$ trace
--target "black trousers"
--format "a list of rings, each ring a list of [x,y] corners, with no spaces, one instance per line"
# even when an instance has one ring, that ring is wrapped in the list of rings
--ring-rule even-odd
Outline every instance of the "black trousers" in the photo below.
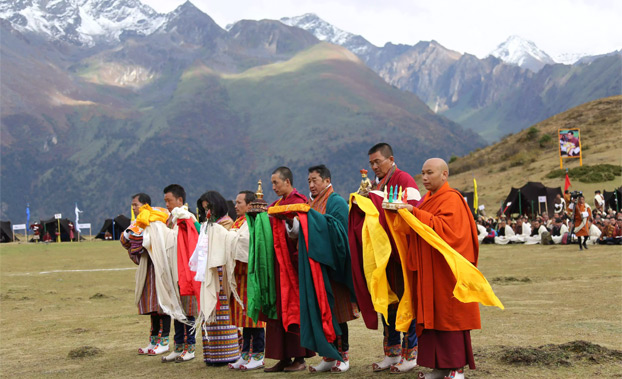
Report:
[[[162,315],[155,312],[151,314],[151,336],[155,336],[168,337],[170,333],[171,320],[170,316],[166,315]]]

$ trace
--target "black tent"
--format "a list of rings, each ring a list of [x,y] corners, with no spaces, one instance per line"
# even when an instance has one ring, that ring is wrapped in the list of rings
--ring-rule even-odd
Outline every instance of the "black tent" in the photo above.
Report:
[[[7,242],[12,242],[14,237],[12,229],[12,226],[10,221],[0,221],[0,242],[4,243]]]
[[[603,191],[603,195],[605,202],[605,210],[610,208],[616,211],[616,212],[622,209],[622,187],[618,188],[611,192]]]
[[[131,223],[130,219],[123,215],[119,215],[114,219],[106,219],[100,231],[94,238],[105,239],[106,232],[110,233],[114,240],[119,240],[121,233],[127,229]]]
[[[469,192],[463,191],[459,191],[466,200],[467,203],[474,217],[476,216],[476,211],[475,211],[473,206],[474,204],[474,193],[473,191]]]
[[[75,240],[76,236],[75,231],[73,231],[69,224],[71,222],[73,226],[73,224],[70,220],[66,218],[58,220],[53,218],[46,220],[40,220],[41,227],[40,228],[41,237],[41,241],[45,241],[45,236],[47,232],[51,238],[50,242],[56,242],[57,238],[56,234],[60,220],[60,237],[61,241],[71,241],[72,234]]]
[[[520,214],[534,216],[539,213],[543,213],[548,210],[549,217],[553,217],[554,213],[554,202],[557,194],[562,195],[561,187],[545,187],[542,183],[536,182],[529,182],[521,188],[516,188],[512,187],[508,196],[504,202],[499,212],[508,215],[518,213]],[[539,198],[544,196],[546,199],[546,206],[544,203],[540,204]]]

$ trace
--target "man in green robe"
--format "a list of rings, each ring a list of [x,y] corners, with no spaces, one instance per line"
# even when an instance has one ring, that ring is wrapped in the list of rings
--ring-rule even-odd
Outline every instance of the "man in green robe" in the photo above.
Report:
[[[301,345],[322,355],[323,359],[320,364],[310,367],[311,372],[329,371],[344,372],[349,369],[348,347],[348,333],[347,322],[356,318],[358,313],[352,281],[352,275],[347,234],[348,205],[344,199],[332,190],[330,170],[323,165],[309,168],[310,208],[306,211],[298,210],[298,217],[290,234],[298,234],[299,248],[298,270],[300,287],[300,307]]]

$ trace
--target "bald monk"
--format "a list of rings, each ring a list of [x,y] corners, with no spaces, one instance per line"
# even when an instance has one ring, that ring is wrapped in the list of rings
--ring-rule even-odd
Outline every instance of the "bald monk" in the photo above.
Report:
[[[475,369],[469,330],[481,328],[479,308],[477,303],[462,303],[454,297],[453,292],[456,280],[444,257],[417,234],[414,241],[416,247],[407,257],[408,268],[414,272],[413,299],[416,303],[415,310],[416,328],[419,341],[418,365],[435,369],[429,374],[420,373],[419,378],[464,378],[463,367],[468,364],[471,369]],[[476,226],[469,208],[460,192],[450,187],[447,181],[449,172],[446,162],[439,158],[432,158],[425,162],[422,169],[422,181],[428,191],[417,209],[409,204],[402,205],[419,220],[430,227],[448,244],[476,267],[479,247]]]

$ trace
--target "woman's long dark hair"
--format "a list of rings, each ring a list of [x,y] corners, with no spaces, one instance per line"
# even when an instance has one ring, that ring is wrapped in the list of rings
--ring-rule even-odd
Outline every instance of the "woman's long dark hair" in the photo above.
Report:
[[[197,207],[199,210],[199,222],[207,221],[207,210],[211,210],[211,221],[215,221],[219,219],[228,214],[228,210],[227,203],[225,199],[221,194],[216,191],[208,191],[200,196],[200,197],[197,201]],[[202,204],[205,200],[208,202],[208,209],[204,209]]]

